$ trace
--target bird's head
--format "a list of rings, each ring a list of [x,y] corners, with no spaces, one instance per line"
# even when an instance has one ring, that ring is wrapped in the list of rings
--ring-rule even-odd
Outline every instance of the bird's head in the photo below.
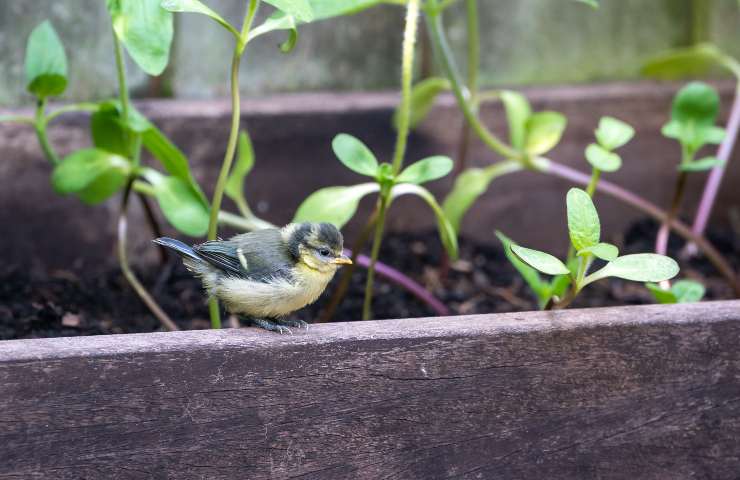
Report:
[[[289,251],[295,260],[302,263],[311,268],[322,272],[333,273],[339,266],[353,262],[343,254],[343,236],[334,225],[327,223],[300,223],[298,224],[290,224],[283,228],[282,234]]]

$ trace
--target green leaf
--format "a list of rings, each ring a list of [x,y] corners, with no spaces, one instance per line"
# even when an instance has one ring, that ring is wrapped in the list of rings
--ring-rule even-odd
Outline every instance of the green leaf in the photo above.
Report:
[[[313,10],[308,0],[262,0],[266,3],[270,4],[278,10],[293,17],[300,22],[311,22],[314,18]]]
[[[102,173],[83,189],[77,192],[77,196],[86,204],[93,205],[101,203],[122,189],[126,183],[128,176],[125,170],[116,168],[112,168]]]
[[[446,78],[436,77],[430,77],[419,82],[412,87],[410,103],[411,105],[409,124],[411,129],[416,128],[426,117],[433,106],[438,95],[443,92],[450,89],[450,83]],[[398,129],[399,117],[400,113],[399,108],[394,111],[393,120],[394,128]]]
[[[574,0],[574,1],[588,5],[595,9],[597,9],[599,6],[598,2],[595,0]]]
[[[600,234],[600,223],[597,211],[589,195],[583,190],[576,188],[571,188],[568,193],[566,198],[567,206],[568,228],[571,242],[576,250],[580,251],[599,244]]]
[[[55,167],[51,177],[52,184],[56,192],[62,194],[76,193],[85,189],[102,175],[111,170],[117,170],[124,176],[128,175],[131,166],[127,159],[119,155],[93,148],[76,151],[66,157]]]
[[[375,177],[378,170],[378,163],[376,158],[366,145],[357,138],[347,134],[339,134],[334,139],[332,143],[332,147],[335,154],[344,165],[351,170],[362,175]]]
[[[680,171],[689,172],[697,172],[710,170],[717,166],[722,164],[722,161],[718,158],[709,156],[711,157],[706,157],[699,160],[692,161],[688,163],[682,164],[678,167]]]
[[[526,248],[512,243],[510,246],[511,251],[521,260],[528,265],[545,274],[552,275],[570,274],[570,271],[565,264],[555,257],[547,253],[532,249]]]
[[[49,21],[45,21],[34,28],[27,41],[25,61],[26,87],[29,92],[37,97],[42,98],[60,95],[65,91],[67,84],[67,61],[64,48],[55,30]]]
[[[155,76],[161,74],[167,65],[173,36],[173,28],[172,13],[160,6],[160,0],[106,0],[115,33],[133,59],[147,74]]]
[[[353,14],[378,5],[389,2],[382,0],[308,0],[313,10],[314,21],[340,16]]]
[[[609,243],[602,242],[593,246],[586,248],[577,252],[579,256],[590,254],[600,259],[607,261],[613,261],[618,257],[619,253],[618,249],[616,246]]]
[[[545,111],[532,114],[526,121],[525,129],[526,133],[525,138],[525,151],[531,155],[540,155],[547,152],[557,145],[565,129],[567,122],[565,116],[557,112]]]
[[[244,201],[244,181],[246,177],[252,169],[254,164],[254,152],[250,137],[246,131],[242,131],[239,136],[238,145],[238,154],[234,165],[225,185],[225,194],[231,198],[238,201]]]
[[[293,223],[308,222],[326,222],[331,223],[341,229],[355,214],[360,200],[366,195],[379,191],[379,183],[373,182],[346,187],[342,186],[329,187],[318,190],[307,197],[299,207],[293,219]]]
[[[439,235],[442,243],[449,257],[454,260],[458,258],[458,247],[457,234],[433,195],[422,186],[407,183],[394,186],[391,192],[393,198],[408,194],[416,195],[424,200],[432,209],[436,216]]]
[[[520,162],[514,161],[506,161],[483,168],[468,168],[456,177],[452,190],[443,201],[443,210],[456,232],[460,231],[461,224],[464,216],[480,195],[486,192],[492,180],[502,175],[522,169]]]
[[[550,283],[542,280],[537,270],[529,266],[512,253],[510,247],[515,243],[501,232],[497,230],[495,233],[503,245],[505,255],[509,261],[520,274],[527,284],[535,294],[541,306],[548,301],[552,293]]]
[[[201,200],[188,183],[177,177],[163,175],[152,168],[144,168],[143,175],[154,189],[155,196],[162,212],[172,226],[184,234],[195,237],[205,235],[208,229],[209,219],[209,209]]]
[[[661,304],[674,304],[679,302],[676,296],[672,291],[663,289],[659,284],[651,283],[646,283],[645,285],[651,293],[656,300]]]
[[[509,130],[509,134],[511,145],[518,150],[523,150],[525,147],[525,141],[527,133],[527,122],[531,115],[531,107],[526,97],[522,94],[514,91],[502,90],[499,95],[505,108]]]
[[[620,169],[622,164],[621,157],[617,154],[609,151],[600,145],[594,144],[592,143],[586,148],[585,155],[589,163],[595,168],[605,172],[614,172]]]
[[[113,108],[107,108],[104,103],[90,116],[90,127],[93,144],[96,148],[104,150],[124,156],[128,156],[130,153],[131,145],[127,138],[126,130],[121,124],[118,111]]]
[[[666,256],[655,254],[633,254],[620,257],[609,263],[601,269],[586,277],[583,283],[584,286],[600,279],[608,277],[615,277],[633,281],[646,282],[659,282],[671,279],[679,273],[679,265],[672,259]]]
[[[281,51],[285,53],[290,52],[296,45],[298,37],[295,18],[281,11],[276,11],[260,25],[249,32],[248,38],[248,42],[259,36],[275,30],[289,30],[289,37],[280,47]]]
[[[611,151],[624,145],[632,139],[635,133],[634,128],[622,121],[615,118],[606,116],[601,118],[597,129],[595,135],[600,145],[605,149]]]
[[[704,297],[706,289],[701,283],[691,280],[681,280],[674,283],[671,288],[671,291],[677,299],[677,303],[690,303],[699,302]]]
[[[731,59],[716,46],[709,43],[701,43],[690,47],[671,50],[648,60],[642,69],[642,74],[650,77],[667,80],[675,80],[688,77],[698,77],[705,76],[710,73],[713,67],[718,65],[728,68],[734,72],[736,67],[733,67]]]
[[[162,8],[170,12],[196,13],[206,15],[221,25],[230,32],[238,39],[240,38],[240,32],[236,30],[233,26],[217,13],[198,0],[161,0],[160,4]]]
[[[674,99],[672,106],[671,119],[676,122],[684,124],[713,125],[717,118],[719,111],[720,100],[717,92],[714,88],[703,82],[691,82],[680,90]]]
[[[662,304],[691,303],[700,301],[705,296],[705,288],[701,283],[691,280],[681,280],[674,283],[670,290],[665,290],[659,285],[652,283],[647,283],[646,286],[650,291],[658,302]]]
[[[433,156],[418,161],[405,168],[399,175],[396,180],[400,183],[408,183],[421,184],[444,177],[452,170],[454,165],[452,160],[448,157],[444,156]]]

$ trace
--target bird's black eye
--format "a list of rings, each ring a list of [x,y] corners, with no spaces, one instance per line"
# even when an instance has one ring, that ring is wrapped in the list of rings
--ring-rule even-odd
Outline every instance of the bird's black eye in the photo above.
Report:
[[[325,248],[323,248],[319,250],[319,254],[322,256],[327,257],[331,254],[330,250]]]

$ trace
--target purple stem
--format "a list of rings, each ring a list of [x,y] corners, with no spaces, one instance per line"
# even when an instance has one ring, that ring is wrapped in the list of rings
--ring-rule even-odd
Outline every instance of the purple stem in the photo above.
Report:
[[[721,161],[713,169],[707,180],[701,200],[694,221],[692,228],[692,232],[697,235],[703,235],[717,195],[728,162],[732,153],[737,136],[740,129],[740,84],[738,84],[726,131],[726,135],[719,147],[717,157]]]
[[[449,309],[431,293],[422,286],[407,276],[391,267],[379,261],[375,262],[375,269],[378,275],[400,286],[408,291],[435,311],[438,316],[448,316],[450,313]],[[367,255],[359,254],[356,259],[358,264],[367,268],[370,266],[371,260]],[[351,257],[353,252],[345,248],[344,254]]]

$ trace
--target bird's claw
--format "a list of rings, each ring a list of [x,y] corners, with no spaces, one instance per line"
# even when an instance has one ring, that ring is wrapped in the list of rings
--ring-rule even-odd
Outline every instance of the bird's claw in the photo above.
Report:
[[[309,326],[310,325],[306,322],[302,320],[297,320],[290,319],[286,320],[280,320],[280,323],[285,325],[299,329],[304,329],[308,330]]]
[[[254,325],[263,329],[274,332],[282,334],[288,334],[292,335],[292,331],[288,327],[281,325],[269,320],[261,318],[252,318],[251,320]]]

